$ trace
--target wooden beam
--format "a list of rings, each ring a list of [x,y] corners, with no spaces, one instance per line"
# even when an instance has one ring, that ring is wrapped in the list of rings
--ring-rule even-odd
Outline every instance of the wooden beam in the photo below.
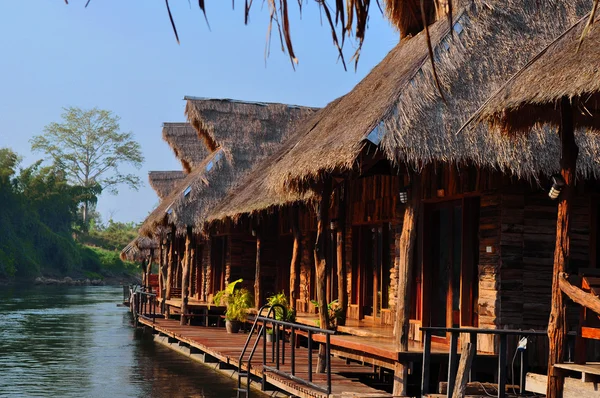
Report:
[[[595,295],[591,293],[586,292],[570,283],[568,274],[564,272],[559,274],[559,286],[561,291],[570,298],[574,302],[591,310],[600,315],[600,299]]]
[[[554,364],[564,362],[566,332],[566,311],[560,286],[560,275],[566,271],[570,258],[570,220],[572,199],[576,177],[576,165],[578,153],[578,148],[575,141],[573,122],[573,111],[569,99],[565,97],[561,99],[560,107],[561,115],[561,125],[559,131],[561,142],[561,174],[566,183],[561,194],[558,206],[556,238],[553,270],[552,291],[551,312],[548,327],[549,346],[548,369],[547,398],[561,398],[563,394],[564,376],[559,372],[555,371]]]
[[[395,329],[397,333],[396,340],[396,344],[399,351],[408,351],[408,344],[411,296],[411,287],[414,253],[417,242],[416,242],[418,219],[420,211],[421,201],[421,177],[419,173],[413,173],[412,178],[410,200],[405,207],[402,231],[399,239],[396,243],[399,255],[395,260],[399,263],[397,268],[399,273],[395,320]],[[397,366],[396,371],[401,371],[405,373],[404,375],[394,375],[393,395],[406,396],[408,366]]]
[[[256,252],[255,273],[254,290],[255,306],[257,309],[261,307],[262,303],[261,290],[261,235],[259,231],[256,231]]]
[[[464,398],[466,390],[467,384],[469,378],[471,365],[475,352],[473,348],[472,344],[467,342],[468,343],[463,344],[460,361],[453,393],[451,398]]]
[[[317,235],[314,250],[314,257],[316,272],[316,278],[317,300],[319,307],[319,323],[321,328],[326,329],[329,327],[328,305],[326,297],[326,280],[328,272],[327,259],[327,238],[328,234],[325,227],[328,221],[329,202],[331,194],[331,178],[327,177],[322,184],[321,197],[317,204],[317,209],[316,213],[317,219]],[[326,362],[324,345],[320,345],[317,367],[317,373],[325,373]]]
[[[299,205],[295,204],[292,209],[291,220],[293,239],[293,245],[292,256],[290,266],[290,297],[289,304],[291,309],[295,311],[296,309],[296,301],[299,297],[298,290],[298,284],[300,273],[300,265],[301,253],[300,249],[301,239],[301,234],[299,226]]]
[[[338,188],[338,220],[336,245],[337,265],[338,293],[338,304],[341,310],[342,316],[338,323],[341,326],[345,325],[348,303],[347,280],[345,257],[345,240],[346,218],[347,190],[348,183],[345,180]]]
[[[180,324],[184,326],[187,322],[187,320],[189,293],[189,275],[191,259],[192,231],[191,227],[188,226],[185,239],[185,249],[183,259],[182,269],[181,290],[181,311]]]

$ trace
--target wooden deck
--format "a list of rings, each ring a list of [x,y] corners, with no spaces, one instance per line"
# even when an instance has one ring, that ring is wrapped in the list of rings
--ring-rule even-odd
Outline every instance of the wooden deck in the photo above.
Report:
[[[214,359],[224,364],[240,368],[239,356],[248,336],[244,333],[234,334],[227,334],[224,328],[220,328],[197,326],[181,326],[178,320],[156,318],[154,325],[151,319],[140,317],[140,323],[153,328],[158,332],[185,344],[207,355],[207,359]],[[359,380],[373,375],[373,369],[356,363],[333,357],[331,363],[332,393],[329,397],[350,397],[354,396],[385,397],[392,397],[388,393],[368,386]],[[270,372],[263,372],[262,365],[262,344],[259,345],[252,361],[250,372],[260,378],[264,377],[266,382],[291,394],[302,397],[327,397],[328,395],[306,386]],[[308,379],[308,349],[304,347],[296,348],[296,376]],[[290,359],[291,347],[286,343],[286,363],[279,368],[287,372],[291,371]],[[326,387],[326,374],[318,374],[313,372],[313,383]],[[313,365],[316,365],[317,351],[313,351]],[[246,369],[247,353],[242,365],[242,370]],[[270,356],[270,343],[266,348]],[[252,345],[257,337],[253,336],[251,342]]]

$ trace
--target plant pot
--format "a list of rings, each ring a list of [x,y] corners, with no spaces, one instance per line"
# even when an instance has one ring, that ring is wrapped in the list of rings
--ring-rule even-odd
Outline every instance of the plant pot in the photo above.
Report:
[[[226,320],[226,329],[227,333],[238,333],[241,327],[241,322],[239,321],[234,321]]]
[[[274,334],[270,333],[267,333],[266,336],[266,341],[269,342],[273,342],[274,340]]]

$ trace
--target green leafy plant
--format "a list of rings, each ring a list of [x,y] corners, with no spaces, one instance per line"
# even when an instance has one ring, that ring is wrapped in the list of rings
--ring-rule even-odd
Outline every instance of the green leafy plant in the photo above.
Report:
[[[343,309],[339,306],[337,298],[331,302],[327,305],[329,325],[328,324],[328,329],[335,330],[343,316]],[[311,300],[311,303],[318,309],[320,304],[315,300]],[[320,321],[316,320],[317,326],[320,326]]]
[[[289,305],[286,294],[282,291],[281,293],[275,294],[267,298],[267,302],[270,306],[279,305],[283,306],[286,310],[286,317],[284,320],[283,312],[281,308],[275,306],[275,319],[290,322],[295,322],[295,312]]]
[[[225,315],[226,319],[230,321],[244,321],[247,319],[248,309],[253,306],[253,297],[249,290],[245,288],[237,288],[237,285],[243,282],[243,279],[239,279],[228,284],[226,288],[216,293],[213,300],[216,305],[226,306],[227,308]]]

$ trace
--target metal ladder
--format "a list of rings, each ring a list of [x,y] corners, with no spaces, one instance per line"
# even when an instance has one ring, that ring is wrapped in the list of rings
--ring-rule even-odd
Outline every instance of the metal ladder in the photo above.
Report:
[[[287,309],[283,306],[279,304],[272,305],[266,304],[260,308],[256,316],[253,324],[248,334],[248,336],[239,358],[238,380],[237,391],[237,398],[242,398],[242,393],[246,398],[250,398],[251,384],[252,381],[250,368],[251,366],[251,361],[255,352],[259,342],[264,333],[264,330],[267,322],[263,321],[247,361],[246,370],[243,369],[243,358],[248,348],[250,341],[257,326],[260,320],[260,318],[269,318],[274,314],[274,308],[278,307],[281,308],[283,314],[283,318],[286,319]],[[243,388],[242,384],[242,378],[247,378],[247,383]],[[269,309],[265,317],[262,317],[262,313],[267,308]],[[263,373],[263,390],[264,388],[264,375]]]

